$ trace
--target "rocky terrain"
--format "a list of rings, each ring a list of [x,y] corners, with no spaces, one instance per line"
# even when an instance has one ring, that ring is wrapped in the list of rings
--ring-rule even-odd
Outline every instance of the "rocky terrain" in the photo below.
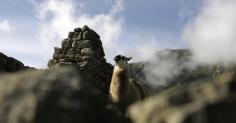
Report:
[[[101,123],[194,123],[236,123],[236,107],[235,103],[236,87],[236,67],[231,66],[213,65],[199,65],[190,70],[187,65],[190,60],[191,52],[184,49],[171,50],[169,49],[158,52],[157,57],[163,62],[167,60],[174,60],[177,66],[181,66],[178,74],[174,74],[173,78],[168,78],[168,84],[153,88],[149,83],[147,68],[153,67],[158,64],[148,61],[144,61],[130,64],[131,74],[132,77],[144,83],[152,93],[150,97],[129,107],[126,114],[122,114],[117,107],[110,102],[108,93],[113,67],[111,64],[106,62],[105,55],[99,35],[87,26],[74,29],[74,31],[69,33],[67,38],[63,40],[61,48],[55,48],[54,54],[52,58],[48,63],[49,70],[38,70],[27,67],[19,61],[0,53],[0,123]],[[158,77],[155,81],[159,81]]]

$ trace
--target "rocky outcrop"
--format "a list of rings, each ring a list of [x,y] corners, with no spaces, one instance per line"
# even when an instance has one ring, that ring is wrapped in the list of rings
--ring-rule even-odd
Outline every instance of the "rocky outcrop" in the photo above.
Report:
[[[235,123],[236,121],[235,116],[236,118],[236,100],[235,96],[236,88],[236,76],[231,73],[226,73],[213,80],[203,80],[199,82],[179,87],[175,87],[150,98],[140,103],[138,103],[130,107],[129,113],[134,123]]]
[[[29,67],[28,66],[24,66],[24,64],[16,59],[11,57],[9,57],[7,56],[2,53],[0,53],[0,73],[13,72],[17,72],[17,71],[29,69],[34,69]]]
[[[53,55],[53,59],[49,60],[48,64],[49,68],[51,68],[64,65],[72,65],[76,67],[80,70],[82,71],[82,73],[86,79],[86,81],[91,83],[94,87],[98,88],[105,93],[108,94],[109,90],[109,86],[110,84],[113,67],[111,64],[107,63],[104,57],[105,55],[100,38],[100,36],[94,31],[87,26],[83,26],[85,27],[73,29],[75,30],[74,31],[69,33],[67,38],[62,41],[62,46],[63,47],[59,48],[56,47]]]

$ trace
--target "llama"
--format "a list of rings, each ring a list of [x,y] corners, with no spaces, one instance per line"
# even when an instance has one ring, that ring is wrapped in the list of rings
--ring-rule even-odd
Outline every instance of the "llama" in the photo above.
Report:
[[[114,58],[115,63],[116,63],[114,68],[111,82],[110,89],[110,94],[112,102],[121,106],[124,108],[125,108],[129,105],[137,101],[139,101],[143,99],[148,96],[148,93],[146,88],[140,83],[130,78],[129,74],[128,61],[131,60],[131,57],[129,58],[126,57],[121,55],[119,55]]]

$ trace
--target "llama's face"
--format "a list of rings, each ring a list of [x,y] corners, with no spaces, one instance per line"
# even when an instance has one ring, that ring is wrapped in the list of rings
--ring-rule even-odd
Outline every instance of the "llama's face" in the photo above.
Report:
[[[114,59],[114,60],[116,64],[117,65],[121,67],[127,67],[128,63],[128,61],[132,59],[130,56],[129,58],[121,55],[117,55]]]

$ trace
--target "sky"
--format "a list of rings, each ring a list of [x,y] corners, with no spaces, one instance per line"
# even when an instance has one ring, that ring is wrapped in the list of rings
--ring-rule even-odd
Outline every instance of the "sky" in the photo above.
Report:
[[[223,0],[138,0],[55,0],[1,0],[0,5],[0,52],[20,60],[26,65],[38,68],[46,68],[48,60],[52,57],[54,47],[60,47],[62,39],[67,38],[68,32],[77,27],[80,27],[86,24],[97,32],[101,36],[106,56],[107,61],[111,62],[115,54],[124,54],[136,56],[136,60],[145,60],[150,52],[166,48],[184,48],[189,47],[193,49],[193,51],[199,52],[198,48],[194,46],[199,44],[197,44],[195,39],[199,39],[196,34],[204,30],[211,31],[202,26],[202,23],[210,23],[217,17],[222,18],[221,13],[219,17],[217,12],[210,22],[202,21],[209,19],[205,17],[207,13],[214,16],[214,12],[210,9],[216,7],[222,8],[223,16],[225,11],[230,17],[233,9],[227,10],[228,6],[232,4],[231,8],[235,8],[234,0],[225,0],[226,2],[222,3]],[[232,36],[224,35],[222,37],[228,37]],[[231,18],[227,16],[231,23]],[[223,18],[221,22],[226,22]],[[206,37],[207,42],[210,37]],[[233,22],[231,25],[236,26]],[[190,43],[186,43],[187,39]],[[209,49],[209,47],[205,47],[205,49]],[[198,58],[200,59],[202,52]],[[217,25],[220,23],[214,23]],[[234,47],[230,49],[235,49]]]

